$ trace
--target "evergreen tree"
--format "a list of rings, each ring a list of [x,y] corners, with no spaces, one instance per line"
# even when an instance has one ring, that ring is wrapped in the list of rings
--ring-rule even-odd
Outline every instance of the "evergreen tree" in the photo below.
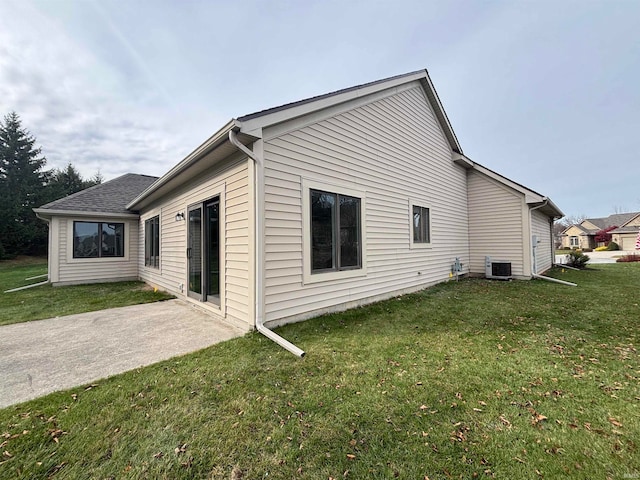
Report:
[[[15,112],[10,112],[0,123],[0,243],[7,256],[44,253],[47,245],[47,227],[45,223],[37,219],[32,209],[43,204],[42,200],[46,198],[44,189],[46,174],[43,170],[47,160],[41,156],[41,148],[35,148],[35,138],[22,126],[20,118]]]
[[[83,179],[79,171],[70,163],[63,169],[54,169],[48,173],[46,183],[46,198],[43,203],[47,203],[59,199],[95,185],[102,183],[103,177],[99,171],[87,180]]]

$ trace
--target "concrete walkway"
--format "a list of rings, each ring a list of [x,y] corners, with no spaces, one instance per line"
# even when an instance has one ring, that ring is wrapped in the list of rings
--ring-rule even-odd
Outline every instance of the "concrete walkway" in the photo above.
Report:
[[[605,251],[597,252],[593,251],[584,253],[590,257],[588,264],[601,264],[616,263],[617,258],[625,255],[634,254],[640,254],[640,251]],[[556,255],[555,264],[562,264],[566,263],[566,255]]]
[[[41,396],[51,392],[84,384],[119,373],[203,348],[244,334],[244,332],[215,320],[213,317],[181,300],[169,301],[111,309],[4,326],[0,326],[0,408]]]

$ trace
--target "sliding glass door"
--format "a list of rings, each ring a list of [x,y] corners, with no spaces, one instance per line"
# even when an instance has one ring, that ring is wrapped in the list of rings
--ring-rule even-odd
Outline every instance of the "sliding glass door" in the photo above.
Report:
[[[188,210],[188,240],[187,252],[188,264],[188,296],[201,301],[208,301],[220,305],[220,259],[219,198],[217,197],[201,204],[192,206]]]

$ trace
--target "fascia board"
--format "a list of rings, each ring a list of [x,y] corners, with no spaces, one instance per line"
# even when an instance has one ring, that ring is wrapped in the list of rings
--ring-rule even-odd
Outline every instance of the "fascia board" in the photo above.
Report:
[[[379,91],[389,89],[407,83],[426,78],[426,71],[423,70],[412,75],[402,77],[376,84],[341,93],[299,105],[294,106],[278,111],[247,120],[242,122],[242,133],[249,132],[279,123],[311,113],[315,111],[323,109],[361,97],[370,95]]]
[[[619,226],[618,228],[621,228],[629,224],[640,217],[640,213],[631,218],[626,222]]]
[[[496,173],[477,163],[474,163],[473,169],[516,191],[524,195],[526,203],[534,203],[543,201],[544,197],[536,194],[533,192],[501,175]]]
[[[112,218],[135,219],[139,218],[139,215],[134,213],[121,213],[107,212],[85,211],[66,210],[44,209],[33,209],[33,212],[41,216],[49,218],[55,216],[79,217],[77,216],[88,217]]]
[[[215,148],[226,140],[230,130],[234,128],[239,128],[239,124],[234,118],[225,125],[189,154],[180,162],[171,169],[164,175],[146,189],[126,206],[127,209],[135,209],[135,205],[144,199],[152,193],[167,183],[173,178],[188,168],[207,152]]]

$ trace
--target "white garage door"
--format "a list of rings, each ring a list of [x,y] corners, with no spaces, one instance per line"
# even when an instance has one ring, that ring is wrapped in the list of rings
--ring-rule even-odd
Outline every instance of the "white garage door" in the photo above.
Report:
[[[633,250],[635,249],[635,245],[636,237],[634,236],[627,236],[622,238],[622,242],[621,249],[627,251]]]

